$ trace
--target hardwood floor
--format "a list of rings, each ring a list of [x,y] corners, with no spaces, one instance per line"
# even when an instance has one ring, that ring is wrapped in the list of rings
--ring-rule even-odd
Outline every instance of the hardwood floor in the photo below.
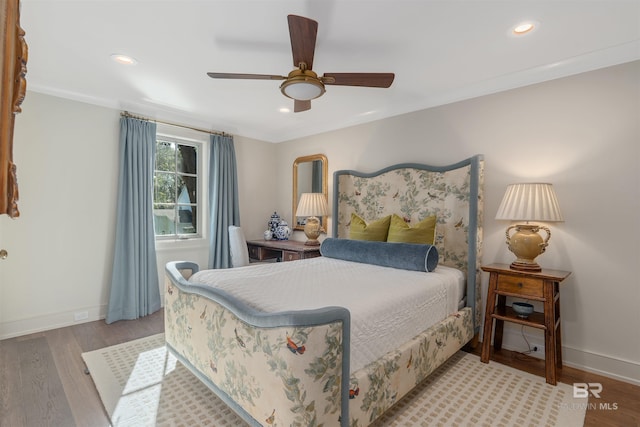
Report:
[[[570,385],[577,383],[601,383],[603,387],[599,400],[590,395],[584,425],[586,427],[640,427],[640,387],[631,384],[588,372],[565,366],[559,372],[558,381]],[[545,377],[545,369],[544,360],[503,349],[495,353],[492,347],[490,360],[543,377]],[[472,351],[479,356],[481,351],[481,344]]]
[[[163,310],[138,320],[118,322],[108,325],[103,321],[96,321],[0,341],[0,427],[30,427],[41,426],[64,427],[109,427],[109,420],[90,376],[84,373],[85,366],[80,354],[90,351],[159,333],[164,330]]]
[[[57,427],[101,427],[109,425],[109,421],[90,376],[84,373],[85,366],[80,353],[94,350],[162,332],[164,328],[163,311],[158,312],[145,318],[132,321],[120,321],[108,326],[101,320],[0,341],[0,427],[52,426]],[[559,377],[561,382],[569,384],[576,382],[601,382],[603,387],[600,399],[590,398],[584,426],[640,427],[640,387],[564,366]],[[491,360],[544,377],[544,364],[542,360],[503,350],[492,355]],[[480,347],[473,351],[479,355]]]

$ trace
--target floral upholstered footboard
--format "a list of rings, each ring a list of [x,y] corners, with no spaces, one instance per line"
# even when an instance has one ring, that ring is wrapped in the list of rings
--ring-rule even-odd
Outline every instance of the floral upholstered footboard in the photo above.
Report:
[[[189,283],[185,278],[199,270],[197,264],[173,261],[166,266],[165,301],[165,334],[168,348],[202,381],[251,425],[276,426],[367,426],[377,418],[473,337],[472,309],[466,307],[425,331],[399,348],[351,375],[349,370],[350,316],[348,311],[338,307],[296,312],[267,314],[256,312],[222,291]]]
[[[188,275],[198,271],[197,264],[176,262],[168,264],[165,288],[165,334],[168,348],[203,382],[252,425],[279,426],[338,426],[341,413],[347,411],[340,405],[347,404],[348,385],[342,381],[348,369],[349,315],[347,310],[337,307],[310,311],[272,315],[255,312],[230,296],[210,288],[191,284],[185,280],[179,271],[184,271]]]
[[[399,348],[351,375],[350,380],[350,395],[349,414],[351,427],[363,427],[369,425],[428,376],[473,338],[474,332],[471,308],[467,307],[448,317],[443,321],[433,326]]]

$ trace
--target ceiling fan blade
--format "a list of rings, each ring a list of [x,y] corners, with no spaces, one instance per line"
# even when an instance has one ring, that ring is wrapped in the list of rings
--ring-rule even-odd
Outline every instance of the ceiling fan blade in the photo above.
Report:
[[[361,86],[368,87],[372,87],[389,88],[395,77],[394,73],[325,73],[321,79],[325,85]]]
[[[311,109],[311,101],[309,100],[303,101],[299,100],[295,100],[294,103],[294,112],[301,112],[306,111]]]
[[[287,77],[278,75],[254,74],[229,73],[207,72],[207,75],[212,78],[221,79],[247,79],[270,80],[285,80]]]
[[[295,15],[288,15],[288,20],[294,67],[299,67],[301,63],[305,63],[308,70],[312,69],[318,26],[317,22],[308,18]]]

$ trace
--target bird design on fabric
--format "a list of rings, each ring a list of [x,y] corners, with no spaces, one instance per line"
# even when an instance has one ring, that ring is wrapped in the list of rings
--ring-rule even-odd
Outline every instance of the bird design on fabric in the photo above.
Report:
[[[349,391],[349,399],[355,399],[359,394],[359,387],[356,386],[355,388],[351,388]]]
[[[461,219],[453,226],[457,229],[461,228],[463,225],[463,218],[459,218]]]
[[[272,414],[264,421],[268,424],[273,425],[273,424],[275,420],[275,409],[273,409]]]
[[[237,329],[234,328],[234,332],[235,334],[236,340],[238,343],[240,347],[245,348],[246,346],[244,342],[239,336],[237,332]]]
[[[210,360],[209,363],[209,365],[211,369],[214,373],[217,373],[218,371],[217,367],[213,361],[214,360]]]
[[[302,346],[298,346],[287,334],[287,347],[292,353],[297,354],[303,355],[306,349],[304,345]]]
[[[206,314],[207,306],[205,305],[203,310],[200,316],[201,321],[202,320],[206,319]]]
[[[168,286],[167,292],[168,290],[169,295],[173,295],[173,288],[172,286]]]
[[[413,354],[412,350],[411,350],[409,359],[407,363],[407,369],[411,369],[410,368],[412,364],[413,358]]]

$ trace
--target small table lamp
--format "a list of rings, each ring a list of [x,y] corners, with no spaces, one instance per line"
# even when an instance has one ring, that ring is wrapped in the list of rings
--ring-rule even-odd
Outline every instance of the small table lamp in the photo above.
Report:
[[[506,230],[506,242],[510,251],[514,253],[517,258],[510,266],[514,270],[535,271],[541,271],[541,267],[535,262],[535,258],[546,250],[551,234],[549,228],[545,226],[529,224],[529,221],[556,222],[564,222],[555,192],[551,184],[545,183],[522,183],[520,184],[512,184],[508,186],[495,218],[497,220],[525,221],[526,224],[511,225]],[[541,228],[547,235],[545,240],[538,232]],[[509,235],[512,228],[516,231],[513,235]]]
[[[308,240],[307,240],[304,245],[315,246],[321,245],[318,239],[322,228],[318,216],[322,217],[328,215],[328,209],[326,197],[323,193],[302,193],[300,199],[295,215],[298,217],[307,217],[304,227],[304,232]]]

